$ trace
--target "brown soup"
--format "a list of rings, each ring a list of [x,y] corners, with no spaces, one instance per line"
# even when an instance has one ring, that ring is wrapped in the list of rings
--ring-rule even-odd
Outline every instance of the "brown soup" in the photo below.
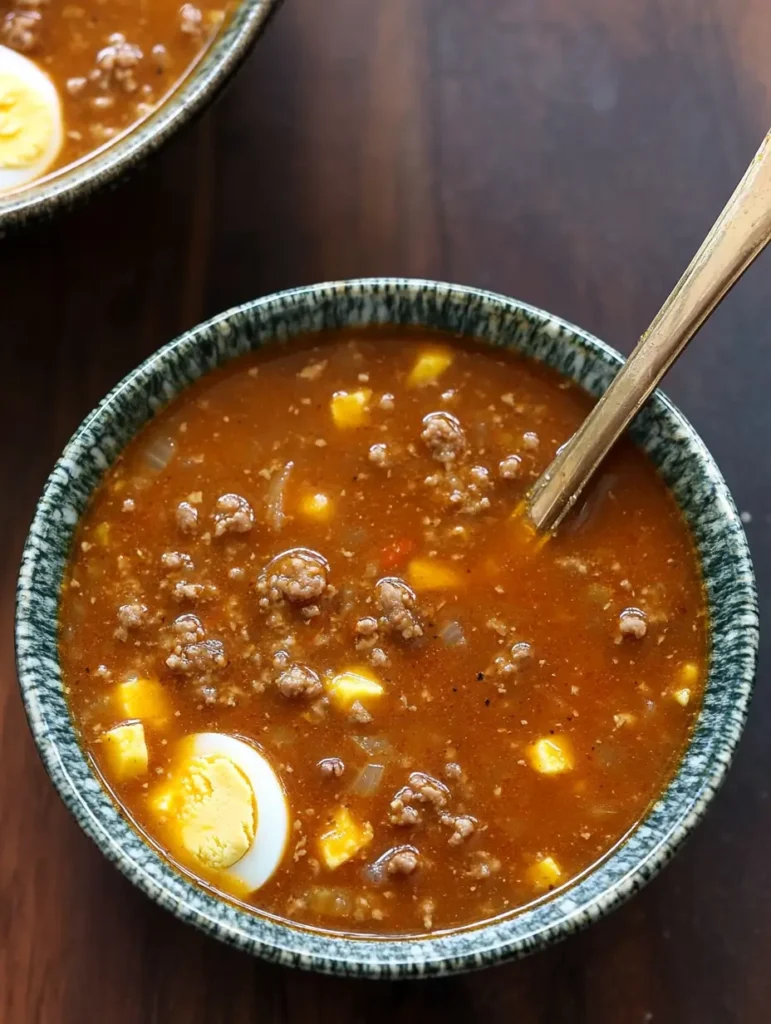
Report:
[[[79,0],[75,3],[60,3],[49,0],[0,0],[0,130],[0,194],[28,184],[30,180],[75,162],[121,134],[152,112],[184,78],[214,39],[231,5],[227,0],[212,0],[206,3],[181,3],[177,0]],[[36,67],[52,80],[62,112],[57,116],[49,107],[47,93],[41,96],[34,79]],[[53,121],[61,121],[61,145],[44,150],[57,126]],[[27,159],[32,174],[38,160],[40,174],[19,176],[19,164]],[[32,62],[32,67],[15,57],[15,53]]]
[[[161,412],[108,471],[78,529],[62,592],[60,653],[71,711],[84,747],[119,806],[183,873],[257,910],[328,930],[374,934],[423,933],[471,924],[516,910],[570,882],[601,859],[639,822],[674,772],[700,705],[707,650],[705,601],[692,539],[673,499],[646,456],[627,441],[617,447],[585,501],[556,537],[539,543],[515,513],[529,486],[585,416],[592,402],[579,388],[550,370],[515,354],[418,330],[376,328],[332,333],[268,347],[208,375]]]

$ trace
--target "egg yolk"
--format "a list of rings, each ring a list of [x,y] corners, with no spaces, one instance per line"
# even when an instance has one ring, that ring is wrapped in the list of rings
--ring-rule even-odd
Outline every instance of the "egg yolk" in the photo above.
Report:
[[[181,850],[207,868],[222,871],[240,860],[250,848],[256,832],[257,816],[253,791],[246,777],[230,758],[223,755],[192,756],[167,786],[157,793],[152,803],[157,812],[167,817],[168,826]]]
[[[53,113],[42,99],[24,83],[14,76],[0,73],[0,167],[17,169],[26,167],[34,163],[43,156],[55,129]]]

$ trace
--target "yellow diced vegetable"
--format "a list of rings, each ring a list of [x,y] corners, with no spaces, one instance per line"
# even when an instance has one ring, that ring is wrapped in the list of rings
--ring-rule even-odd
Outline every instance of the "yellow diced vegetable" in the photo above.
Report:
[[[453,362],[454,356],[450,350],[438,347],[433,347],[424,351],[419,355],[408,376],[407,383],[409,387],[421,387],[436,381],[439,377]]]
[[[687,706],[690,700],[691,692],[689,688],[681,688],[676,690],[673,695],[675,700],[683,707]]]
[[[322,493],[309,493],[302,498],[300,504],[300,510],[301,514],[310,519],[320,522],[326,522],[331,518],[333,511],[333,505],[328,496]]]
[[[687,686],[695,684],[699,677],[699,668],[694,662],[687,662],[680,667],[679,676],[683,685]]]
[[[373,829],[369,822],[359,823],[345,806],[336,809],[332,817],[333,826],[319,837],[319,849],[322,862],[330,870],[334,870],[352,858],[370,844],[373,838]]]
[[[169,718],[170,712],[167,694],[159,682],[153,679],[137,677],[126,681],[118,685],[115,692],[115,699],[121,714],[128,718],[134,718],[148,721],[157,726],[163,726]]]
[[[331,402],[331,411],[334,423],[339,429],[349,429],[356,428],[366,423],[369,417],[369,405],[372,393],[370,389],[365,388],[351,392],[341,391],[334,393]]]
[[[362,667],[357,667],[340,672],[325,682],[325,688],[332,703],[342,710],[349,710],[357,700],[366,708],[383,696],[384,688],[375,675],[366,668]]]
[[[549,775],[559,774],[571,770],[574,766],[574,758],[569,738],[563,735],[557,735],[539,738],[528,748],[527,753],[531,766],[538,772]]]
[[[101,522],[94,528],[94,539],[96,543],[103,547],[107,547],[109,543],[110,529],[110,524],[106,522]]]
[[[416,591],[426,591],[448,589],[461,585],[462,575],[454,568],[446,563],[433,559],[417,557],[411,560],[408,566],[407,573],[407,579]]]
[[[120,781],[145,773],[148,767],[148,753],[142,723],[131,723],[116,727],[106,732],[102,738],[110,778]]]
[[[553,887],[558,884],[562,876],[562,872],[559,866],[552,856],[547,856],[538,859],[528,868],[527,873],[528,879],[534,887],[540,890],[545,890]]]

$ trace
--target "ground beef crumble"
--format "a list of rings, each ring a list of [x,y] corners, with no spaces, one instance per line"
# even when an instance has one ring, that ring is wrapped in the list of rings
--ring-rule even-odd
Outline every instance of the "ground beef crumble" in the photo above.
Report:
[[[410,847],[402,847],[394,850],[389,857],[387,861],[386,871],[389,876],[406,876],[411,874],[418,868],[420,861],[418,851]]]
[[[322,685],[318,675],[314,670],[304,664],[294,663],[280,673],[276,681],[276,687],[283,696],[292,699],[303,697],[308,698],[313,698],[320,695],[322,691]]]
[[[250,531],[254,523],[254,514],[248,501],[240,495],[229,493],[221,496],[217,499],[216,506],[214,535],[219,537],[226,533],[244,533]]]
[[[198,510],[186,500],[179,503],[176,509],[175,514],[176,521],[179,528],[184,534],[193,534],[197,532],[198,526]]]
[[[466,453],[468,446],[465,434],[458,420],[450,414],[445,412],[433,412],[424,417],[421,438],[430,451],[433,458],[446,465],[457,461]]]
[[[261,607],[266,608],[285,599],[293,603],[301,604],[316,600],[322,596],[328,588],[326,561],[318,553],[305,549],[295,549],[273,560],[260,577],[257,584]]]
[[[380,624],[385,630],[390,630],[401,635],[403,639],[407,640],[422,636],[423,632],[416,611],[416,596],[408,585],[397,577],[386,577],[378,582],[376,589],[377,598],[381,613]]]

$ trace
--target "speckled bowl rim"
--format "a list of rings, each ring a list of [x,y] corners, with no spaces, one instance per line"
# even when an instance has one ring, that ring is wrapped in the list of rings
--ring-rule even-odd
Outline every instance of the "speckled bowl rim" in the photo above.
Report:
[[[53,215],[63,207],[71,206],[109,184],[157,150],[169,137],[214,99],[246,57],[271,14],[282,0],[239,0],[238,5],[219,34],[192,70],[161,104],[155,112],[126,133],[88,157],[24,190],[0,199],[0,236],[30,220]]]
[[[681,413],[658,391],[634,423],[632,433],[653,458],[690,521],[702,562],[712,622],[713,648],[705,699],[689,746],[672,782],[631,836],[594,869],[550,899],[519,914],[472,929],[421,939],[354,940],[305,930],[246,913],[198,889],[170,867],[133,830],[95,779],[77,742],[62,693],[56,646],[56,615],[61,575],[74,523],[100,475],[143,422],[194,379],[250,347],[308,330],[372,322],[427,324],[523,347],[529,354],[562,370],[596,395],[604,391],[622,361],[619,354],[588,333],[535,307],[479,289],[409,279],[369,279],[297,288],[244,304],[192,329],[157,352],[124,379],[80,425],[51,474],[39,502],[24,551],[17,593],[16,646],[20,687],[34,739],[51,780],[83,829],[131,881],[158,903],[222,941],[279,963],[331,973],[376,977],[418,977],[473,969],[533,952],[585,926],[625,900],[659,870],[701,818],[725,774],[743,727],[753,684],[758,641],[758,617],[754,578],[745,535],[728,489],[710,454]]]

